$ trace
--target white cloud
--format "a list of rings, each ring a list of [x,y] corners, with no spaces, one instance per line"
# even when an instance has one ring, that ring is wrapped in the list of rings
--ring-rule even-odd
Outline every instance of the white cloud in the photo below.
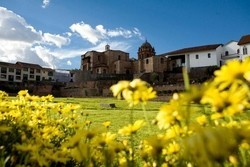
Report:
[[[45,33],[43,34],[44,40],[44,41],[55,45],[60,48],[61,48],[62,45],[66,45],[70,43],[70,39],[62,36],[60,35],[54,35],[49,33]]]
[[[79,23],[76,23],[70,26],[71,31],[77,33],[83,38],[87,40],[93,44],[96,45],[97,42],[104,38],[104,36],[102,34],[102,29],[100,32],[100,25],[98,29],[93,29],[90,25],[86,24],[83,22]]]
[[[37,30],[26,22],[24,18],[5,8],[0,7],[0,61],[15,63],[17,61],[21,61],[38,64],[42,66],[57,68],[57,67],[62,68],[63,65],[72,65],[72,59],[78,56],[80,62],[80,56],[86,52],[91,50],[104,51],[105,45],[109,44],[113,50],[117,50],[128,51],[131,46],[127,40],[125,42],[114,37],[130,38],[133,37],[141,37],[140,31],[136,28],[129,30],[122,28],[118,28],[111,30],[105,29],[103,25],[98,25],[94,28],[90,25],[83,22],[72,24],[70,28],[72,32],[67,32],[60,34],[52,34],[48,32],[42,32],[41,30]],[[82,38],[78,38],[75,34],[79,35]],[[80,42],[82,46],[78,46]],[[88,47],[84,47],[84,45],[88,45]],[[91,46],[88,42],[90,42]]]
[[[141,37],[141,35],[140,31],[136,28],[132,29],[134,30],[129,30],[122,28],[117,28],[113,30],[112,29],[110,30],[105,29],[103,25],[98,25],[94,28],[93,29],[90,25],[83,22],[79,22],[81,23],[76,23],[71,25],[70,27],[71,31],[78,34],[84,39],[95,45],[99,42],[101,42],[104,40],[114,37],[119,37],[130,38],[136,36]]]
[[[67,65],[71,66],[72,64],[72,63],[69,59],[67,62]]]
[[[28,25],[24,19],[18,15],[6,9],[7,8],[0,7],[0,39],[4,39],[14,41],[20,41],[30,43],[41,40],[41,34],[35,30],[32,26]]]
[[[42,8],[45,8],[49,5],[50,1],[51,0],[43,0],[43,3]]]

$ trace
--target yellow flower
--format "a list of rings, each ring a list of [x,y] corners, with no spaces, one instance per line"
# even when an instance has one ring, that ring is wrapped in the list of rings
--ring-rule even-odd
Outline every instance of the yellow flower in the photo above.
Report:
[[[233,83],[240,83],[240,84],[245,81],[245,80],[250,81],[250,59],[246,59],[242,62],[238,61],[240,60],[235,60],[229,61],[226,65],[222,66],[220,70],[215,71],[215,77],[214,82],[219,85],[219,89],[222,90],[226,88],[232,84]]]
[[[156,93],[150,85],[146,82],[139,79],[134,79],[134,80],[130,82],[128,81],[120,81],[115,85],[111,86],[111,88],[110,88],[113,93],[113,95],[119,99],[123,98],[129,103],[130,107],[135,105],[141,102],[146,103],[147,101],[156,97]]]
[[[210,104],[213,112],[217,112],[222,113],[227,116],[231,116],[244,110],[248,104],[248,92],[249,90],[247,86],[240,85],[235,83],[233,83],[227,90],[221,91],[216,88],[217,87],[212,86],[206,91],[205,92],[203,97],[201,101],[202,104]]]
[[[181,112],[181,105],[180,105],[178,100],[171,100],[169,104],[165,104],[162,106],[161,107],[159,112],[156,117],[157,123],[160,129],[166,129],[170,127],[170,125],[172,125],[182,120],[182,116],[180,110]]]
[[[181,149],[179,144],[174,141],[175,142],[173,142],[168,145],[167,152],[169,154],[173,154],[179,152],[180,150]]]
[[[196,121],[201,125],[205,125],[207,122],[207,117],[204,115],[202,115],[198,117],[197,116]]]
[[[107,128],[109,128],[111,123],[110,121],[105,121],[107,122],[103,122],[103,125]]]
[[[18,96],[20,97],[24,97],[24,96],[28,95],[28,90],[22,90],[18,92]]]
[[[129,81],[120,81],[115,85],[111,86],[111,88],[110,88],[113,93],[114,98],[115,97],[119,97],[117,98],[120,99],[122,98],[122,91],[128,88],[129,86]]]
[[[145,122],[142,120],[138,120],[132,125],[133,124],[129,124],[129,125],[124,127],[117,132],[120,134],[125,135],[129,135],[134,134],[141,128],[145,125]]]

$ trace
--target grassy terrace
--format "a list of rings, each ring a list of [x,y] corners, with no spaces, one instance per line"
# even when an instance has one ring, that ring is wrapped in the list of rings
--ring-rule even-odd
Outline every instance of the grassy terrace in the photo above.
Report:
[[[128,103],[124,100],[118,100],[114,98],[56,98],[55,97],[54,102],[61,102],[65,103],[78,104],[81,106],[80,110],[82,111],[83,115],[83,120],[87,119],[91,121],[92,123],[91,127],[94,127],[99,128],[103,127],[102,123],[106,121],[110,121],[111,122],[110,131],[114,133],[115,133],[121,128],[126,125],[130,124],[130,115],[132,109],[133,111],[133,119],[134,121],[140,119],[145,119],[145,114],[150,123],[154,120],[156,116],[159,111],[160,106],[166,103],[167,102],[149,101],[145,106],[146,111],[144,113],[141,105],[138,105],[132,108],[128,108]],[[100,105],[102,104],[112,104],[110,103],[115,104],[115,108],[104,107]],[[145,136],[143,135],[148,135],[148,130],[144,131],[142,130],[140,135]],[[145,130],[148,127],[144,127]],[[156,125],[155,128],[157,128]]]

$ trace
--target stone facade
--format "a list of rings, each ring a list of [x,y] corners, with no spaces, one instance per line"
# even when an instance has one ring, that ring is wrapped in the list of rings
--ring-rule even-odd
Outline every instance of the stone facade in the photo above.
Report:
[[[145,41],[138,49],[138,59],[133,58],[129,58],[129,54],[125,52],[117,50],[111,50],[109,45],[105,46],[105,52],[89,51],[85,53],[85,54],[81,56],[81,70],[75,73],[77,76],[75,81],[78,82],[90,80],[97,74],[110,75],[110,76],[114,75],[118,76],[122,74],[127,76],[130,75],[134,78],[138,78],[146,73],[164,73],[167,69],[167,58],[164,56],[157,56],[154,49],[149,42]],[[114,79],[114,77],[110,77],[110,79]]]

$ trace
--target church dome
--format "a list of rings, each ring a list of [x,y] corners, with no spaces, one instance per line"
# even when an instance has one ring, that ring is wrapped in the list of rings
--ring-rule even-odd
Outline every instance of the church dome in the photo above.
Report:
[[[143,59],[149,57],[155,56],[155,50],[153,46],[152,48],[152,46],[147,40],[139,47],[138,52],[138,59]]]
[[[152,48],[151,44],[146,40],[141,46],[141,48],[144,47],[148,47]]]

